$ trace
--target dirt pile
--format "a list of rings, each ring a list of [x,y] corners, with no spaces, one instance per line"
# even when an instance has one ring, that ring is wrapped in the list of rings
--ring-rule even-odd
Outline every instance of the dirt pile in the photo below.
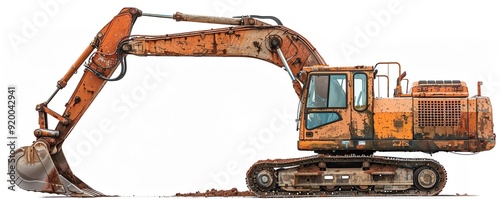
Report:
[[[229,190],[217,190],[215,189],[207,190],[204,192],[200,192],[198,191],[194,193],[176,193],[176,196],[185,197],[224,197],[243,196],[255,196],[249,191],[238,191],[238,189],[237,188],[233,188]]]

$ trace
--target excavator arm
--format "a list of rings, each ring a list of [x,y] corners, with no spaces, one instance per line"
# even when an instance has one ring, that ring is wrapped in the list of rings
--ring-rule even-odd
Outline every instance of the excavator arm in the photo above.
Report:
[[[239,18],[229,18],[188,15],[179,13],[169,16],[143,13],[135,8],[124,8],[107,24],[99,31],[93,40],[67,72],[58,82],[56,91],[50,96],[48,100],[36,106],[39,116],[39,122],[40,128],[35,130],[36,141],[30,146],[20,148],[16,151],[15,158],[16,178],[16,184],[26,190],[77,196],[102,196],[105,195],[93,189],[73,174],[64,155],[62,147],[63,143],[94,100],[108,81],[115,81],[124,77],[127,68],[126,61],[126,55],[147,56],[198,56],[227,57],[249,57],[263,60],[285,69],[291,77],[294,89],[300,98],[302,94],[302,86],[305,81],[305,75],[301,75],[303,66],[326,65],[323,59],[316,50],[306,39],[296,32],[281,25],[270,25],[257,19],[247,16]],[[231,25],[230,27],[157,36],[130,36],[133,25],[139,16],[161,17],[170,18],[180,21],[190,21]],[[68,82],[83,64],[86,68],[79,82],[69,100],[63,113],[57,113],[47,106],[61,89],[65,88]],[[49,128],[48,115],[52,116],[57,119],[58,123],[54,129]],[[117,68],[121,68],[119,74],[112,77]]]

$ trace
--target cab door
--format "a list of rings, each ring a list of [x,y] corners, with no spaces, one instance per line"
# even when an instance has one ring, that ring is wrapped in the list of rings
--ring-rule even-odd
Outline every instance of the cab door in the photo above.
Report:
[[[301,131],[301,138],[305,140],[324,140],[345,139],[349,139],[351,135],[350,131],[351,113],[351,108],[348,104],[349,73],[311,73],[309,79],[309,84],[307,88],[307,95],[304,106],[303,125]]]
[[[370,74],[364,72],[358,71],[360,72],[354,72],[351,74],[353,79],[352,84],[352,95],[351,124],[351,139],[358,140],[373,139],[374,135],[373,120],[372,101],[373,91],[373,85]]]

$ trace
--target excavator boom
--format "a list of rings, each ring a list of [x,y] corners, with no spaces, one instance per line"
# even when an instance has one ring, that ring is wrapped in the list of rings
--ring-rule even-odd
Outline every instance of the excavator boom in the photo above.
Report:
[[[141,11],[135,8],[124,8],[107,24],[98,32],[93,40],[67,72],[57,83],[57,88],[47,101],[36,106],[38,112],[40,128],[35,130],[35,135],[37,139],[32,146],[22,147],[16,151],[16,165],[17,175],[16,184],[20,187],[27,190],[78,196],[102,196],[103,194],[93,189],[73,174],[64,155],[62,145],[70,133],[108,81],[115,81],[124,77],[126,70],[126,58],[128,54],[140,56],[202,56],[225,57],[247,57],[260,59],[286,69],[292,77],[292,82],[298,96],[302,93],[301,89],[305,79],[299,77],[302,67],[310,65],[327,65],[323,59],[312,45],[303,37],[297,33],[283,26],[274,26],[250,17],[230,18],[189,15],[178,13],[170,16],[166,15],[144,14],[144,16],[171,18],[180,21],[188,21],[234,25],[230,27],[158,36],[130,36],[132,28],[137,18],[143,15]],[[75,90],[66,105],[65,111],[61,115],[47,106],[59,91],[66,87],[67,83],[83,64],[86,68]],[[50,129],[48,123],[48,114],[60,121],[54,129]],[[112,76],[121,64],[121,71],[116,77]]]

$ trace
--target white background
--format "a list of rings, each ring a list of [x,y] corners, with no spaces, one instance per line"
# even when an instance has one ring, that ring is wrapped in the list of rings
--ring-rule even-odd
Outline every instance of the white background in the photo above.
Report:
[[[246,191],[245,178],[246,170],[259,159],[288,158],[312,155],[312,152],[299,152],[295,146],[298,136],[294,121],[298,101],[286,72],[266,62],[247,58],[129,57],[129,71],[122,81],[109,83],[65,142],[64,149],[74,173],[94,188],[104,193],[126,196],[171,196],[178,192],[203,191],[208,188],[228,189],[234,187]],[[229,17],[248,14],[273,15],[281,19],[286,26],[302,34],[317,48],[328,64],[334,66],[357,65],[373,65],[380,61],[399,61],[403,66],[411,81],[430,79],[459,79],[468,82],[471,96],[476,94],[476,81],[484,81],[483,95],[490,96],[495,110],[499,105],[500,80],[496,76],[500,72],[499,5],[494,1],[363,1],[262,1],[225,0],[141,1],[122,0],[116,1],[74,1],[39,0],[35,1],[11,1],[2,8],[1,85],[5,88],[10,84],[17,85],[19,146],[29,145],[34,139],[32,133],[37,127],[37,115],[35,105],[46,100],[55,89],[55,85],[99,30],[123,7],[136,7],[147,13],[172,14],[178,11],[186,13]],[[449,153],[439,153],[432,156],[419,153],[402,153],[378,154],[405,157],[431,157],[441,162],[448,171],[448,183],[442,195],[468,194],[486,198],[496,195],[499,176],[496,161],[498,149],[477,154],[466,156]],[[137,21],[132,34],[163,34],[205,29],[218,26],[141,17]],[[82,71],[79,72],[48,106],[61,113]],[[37,198],[51,195],[27,192],[19,189],[15,192],[9,191],[5,181],[2,195]],[[0,103],[1,110],[6,110],[6,91]],[[500,123],[497,110],[494,114],[494,123]],[[154,87],[144,87],[143,81],[147,81]],[[7,157],[8,149],[4,144],[3,153]],[[4,166],[7,158],[1,158]],[[132,99],[128,105],[125,99]]]

